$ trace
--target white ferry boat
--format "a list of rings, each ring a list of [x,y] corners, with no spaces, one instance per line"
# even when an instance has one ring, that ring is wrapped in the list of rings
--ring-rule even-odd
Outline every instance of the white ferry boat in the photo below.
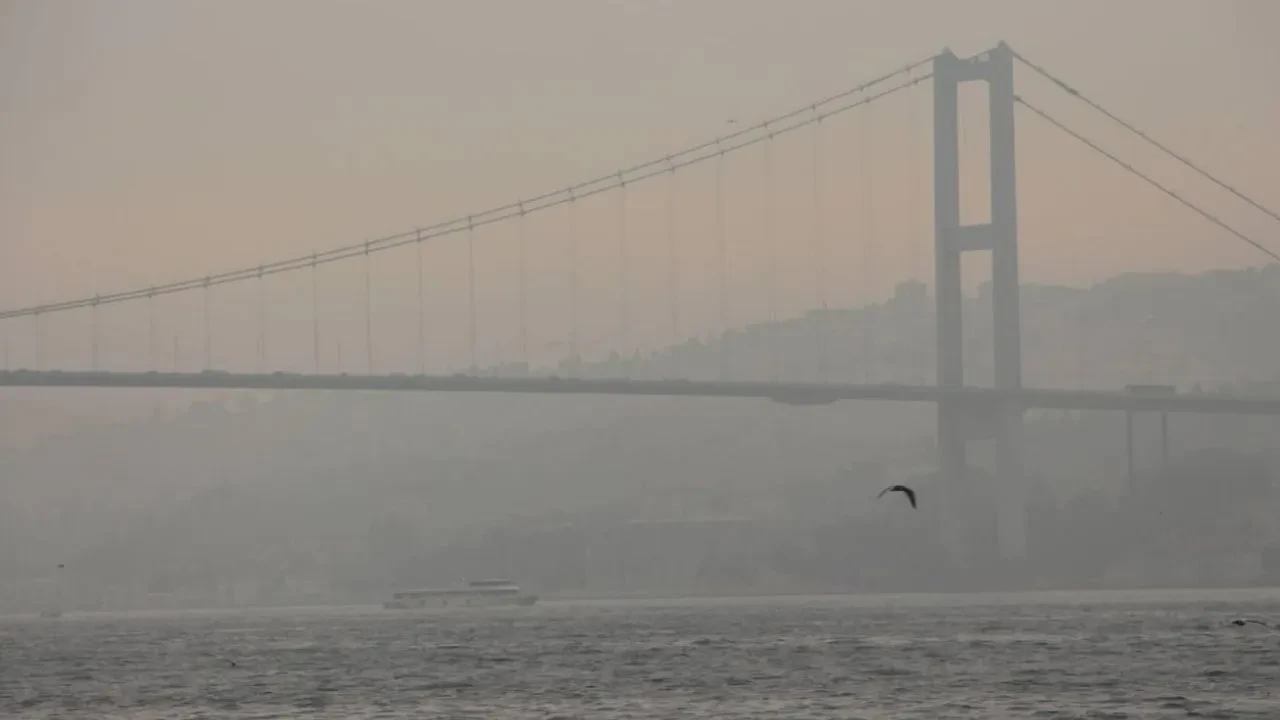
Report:
[[[484,607],[510,605],[519,605],[526,606],[534,604],[537,599],[535,595],[524,593],[518,585],[508,579],[489,579],[469,582],[466,586],[449,588],[407,590],[395,592],[391,600],[384,602],[384,609],[410,609],[456,607]]]

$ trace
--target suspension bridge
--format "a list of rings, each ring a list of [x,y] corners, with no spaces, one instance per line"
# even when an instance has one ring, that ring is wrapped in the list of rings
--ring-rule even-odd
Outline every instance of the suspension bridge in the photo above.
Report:
[[[565,187],[386,237],[172,282],[16,307],[0,312],[5,352],[0,387],[190,388],[645,395],[757,398],[798,405],[863,399],[937,404],[939,463],[942,477],[963,476],[967,443],[977,437],[996,440],[998,475],[1012,479],[1019,474],[1023,412],[1036,408],[1280,415],[1280,399],[1179,392],[1175,389],[1029,387],[1024,382],[1015,122],[1018,117],[1100,159],[1204,225],[1204,242],[1242,248],[1268,262],[1280,257],[1261,242],[1015,88],[1016,70],[1247,205],[1279,222],[1280,215],[1103,106],[1050,71],[1003,43],[966,59],[946,50],[761,123],[739,125],[703,143]],[[979,252],[990,256],[990,317],[982,327],[990,385],[968,378],[962,258]],[[877,326],[868,314],[852,331],[834,321],[835,308],[876,307],[911,297],[911,282],[933,289],[920,314],[932,325],[932,342],[903,348],[904,329]],[[978,133],[961,111],[962,87],[986,85]],[[988,167],[979,182],[964,165],[975,160]],[[871,170],[887,163],[898,169],[891,181]]]

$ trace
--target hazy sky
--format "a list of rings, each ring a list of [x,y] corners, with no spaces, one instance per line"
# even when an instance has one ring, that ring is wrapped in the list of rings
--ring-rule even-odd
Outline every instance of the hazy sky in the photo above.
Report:
[[[673,2],[468,0],[428,2],[6,0],[0,6],[0,305],[8,307],[145,285],[367,239],[495,205],[641,161],[724,132],[729,118],[750,122],[811,101],[948,46],[963,56],[1004,40],[1272,207],[1280,204],[1278,5],[1270,0],[1064,0],[1060,2],[738,0]],[[1221,233],[1023,114],[1018,115],[1024,277],[1028,280],[1083,282],[1119,270],[1189,268],[1257,262]],[[857,128],[831,122],[822,160],[831,303],[855,302],[860,278],[882,296],[895,279],[928,266],[928,143],[910,149],[908,137],[927,138],[928,88],[914,98],[857,120],[871,127],[874,220],[860,214]],[[782,296],[779,313],[813,305],[812,212],[802,207],[811,183],[808,135],[775,147]],[[761,319],[767,235],[755,213],[765,206],[760,157],[743,155],[725,166],[736,318]],[[628,228],[637,342],[651,346],[665,340],[664,186],[635,190]],[[1151,155],[1026,73],[1018,87],[1257,237],[1280,248],[1280,229]],[[689,331],[708,328],[714,313],[712,259],[710,171],[680,176],[679,222]],[[492,359],[510,356],[513,230],[476,251],[489,287],[482,313],[487,329],[481,348]],[[616,218],[607,201],[579,217],[586,302],[613,308]],[[563,214],[531,222],[531,309],[554,314],[564,275]],[[310,357],[310,320],[278,318],[310,311],[310,279],[271,283],[273,353],[304,367]],[[454,333],[436,344],[456,364],[463,345],[455,317],[465,304],[457,240],[433,259],[432,326]],[[391,329],[415,306],[411,252],[376,261],[376,275],[398,294],[379,296],[379,315]],[[165,306],[164,352],[196,353],[192,301]],[[349,311],[352,300],[332,300],[338,287],[360,299],[361,265],[324,274],[331,315]],[[145,334],[145,309],[112,316],[135,333],[108,350],[120,358]],[[845,239],[861,232],[882,238],[869,255]],[[615,310],[583,319],[607,337]],[[84,352],[84,331],[48,354]],[[545,349],[563,334],[544,325],[534,342]],[[228,318],[252,317],[252,291]],[[252,348],[254,333],[230,342]],[[363,362],[350,347],[343,365]],[[405,363],[412,350],[390,351]],[[966,128],[966,155],[976,151]]]

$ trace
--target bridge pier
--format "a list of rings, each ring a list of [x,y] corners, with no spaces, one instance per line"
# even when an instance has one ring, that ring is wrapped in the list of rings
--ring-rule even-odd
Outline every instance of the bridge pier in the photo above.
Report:
[[[934,60],[934,165],[936,341],[938,386],[950,390],[964,387],[961,256],[966,252],[989,251],[991,256],[994,384],[997,389],[1012,391],[1010,401],[1000,404],[994,426],[996,483],[988,498],[998,503],[998,529],[1001,552],[1010,559],[1021,559],[1026,547],[1024,516],[1025,478],[1022,447],[1023,407],[1015,398],[1021,387],[1020,297],[1017,243],[1016,179],[1014,118],[1013,53],[1004,43],[974,58],[961,59],[946,50]],[[990,215],[987,223],[961,225],[960,217],[959,119],[958,89],[961,82],[979,81],[988,83],[990,150]],[[966,427],[972,419],[958,403],[940,402],[938,409],[939,474],[944,486],[944,540],[962,566],[968,563],[964,527],[975,519],[966,509],[976,489],[967,475]]]

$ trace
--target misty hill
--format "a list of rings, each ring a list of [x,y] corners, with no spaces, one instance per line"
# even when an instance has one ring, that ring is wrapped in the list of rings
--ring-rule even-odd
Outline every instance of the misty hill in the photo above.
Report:
[[[697,563],[701,546],[727,548],[733,533],[773,537],[847,526],[859,541],[877,542],[848,523],[881,507],[866,500],[886,482],[928,474],[933,464],[931,407],[868,403],[797,409],[758,401],[316,393],[240,394],[125,423],[85,424],[4,456],[0,527],[0,605],[25,605],[60,561],[82,596],[124,605],[182,596],[194,604],[365,598],[398,581],[455,581],[465,562],[438,553],[482,540],[495,526],[530,533],[566,525],[592,528],[590,545],[617,541],[622,526],[667,524],[672,544],[633,553],[660,567],[651,576],[675,583],[679,563]],[[1280,352],[1280,267],[1199,275],[1131,275],[1082,289],[1028,286],[1023,292],[1026,384],[1115,388],[1134,381],[1269,392]],[[768,378],[775,364],[781,379],[851,381],[932,382],[934,308],[924,286],[905,283],[887,303],[750,327],[713,342],[692,341],[647,357],[563,365],[557,372],[597,376],[716,376],[724,341],[734,378]],[[1125,471],[1122,418],[1064,413],[1030,414],[1027,440],[1032,479],[1051,503],[1063,503],[1091,488],[1118,491]],[[1252,452],[1276,447],[1276,424],[1262,419],[1179,418],[1172,429],[1177,453],[1217,446]],[[720,588],[738,582],[852,582],[855,575],[831,573],[833,559],[771,542],[768,552],[819,568],[805,575],[774,573],[773,580],[725,567],[762,561],[720,560],[706,581]],[[981,292],[964,307],[971,383],[989,379],[990,297]],[[1149,425],[1142,427],[1140,458],[1149,466],[1153,450]]]
[[[1280,347],[1280,318],[1274,311],[1280,301],[1280,264],[1258,269],[1216,271],[1198,275],[1168,274],[1126,274],[1085,289],[1027,284],[1022,289],[1024,381],[1027,386],[1116,389],[1137,381],[1173,384],[1186,390],[1275,380]],[[561,365],[561,375],[575,371],[591,377],[665,377],[677,371],[682,378],[717,379],[722,349],[726,351],[732,379],[767,380],[776,366],[779,380],[800,381],[934,383],[934,301],[922,282],[900,283],[887,302],[854,309],[816,311],[792,320],[754,325],[711,342],[693,340],[647,357]],[[991,384],[992,307],[988,284],[983,284],[964,306],[966,382],[978,385]]]

